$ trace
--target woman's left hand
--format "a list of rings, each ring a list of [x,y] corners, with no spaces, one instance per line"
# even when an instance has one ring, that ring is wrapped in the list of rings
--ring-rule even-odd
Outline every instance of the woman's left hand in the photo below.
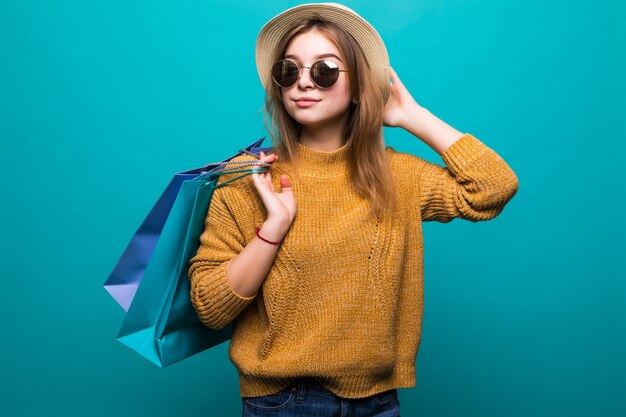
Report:
[[[437,153],[441,154],[463,135],[462,133],[435,116],[425,108],[418,104],[400,80],[398,76],[391,67],[390,72],[392,80],[390,87],[390,96],[384,108],[383,115],[383,122],[385,126],[396,127],[401,127],[433,148]]]
[[[390,88],[390,96],[384,108],[383,119],[384,126],[397,127],[401,127],[408,130],[410,120],[415,111],[420,109],[421,107],[414,99],[410,93],[403,84],[394,70],[390,67],[390,73],[392,81]]]

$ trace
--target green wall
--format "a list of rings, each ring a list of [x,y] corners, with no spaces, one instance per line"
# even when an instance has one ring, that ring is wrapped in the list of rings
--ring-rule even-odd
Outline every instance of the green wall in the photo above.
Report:
[[[264,98],[254,64],[254,37],[265,21],[296,2],[165,0],[139,1],[0,0],[0,144],[2,288],[0,292],[0,312],[2,318],[0,416],[240,416],[237,376],[225,344],[162,370],[114,340],[124,313],[100,287],[132,235],[173,173],[220,159],[265,134],[260,111]],[[461,221],[425,225],[426,300],[422,343],[417,359],[417,387],[399,391],[404,417],[626,416],[626,286],[623,260],[625,224],[625,35],[626,7],[618,1],[568,1],[424,0],[385,2],[352,1],[345,3],[371,21],[385,39],[393,66],[418,102],[461,131],[470,132],[497,151],[519,175],[520,190],[498,219],[478,224]],[[390,145],[440,163],[438,155],[404,131],[389,130],[385,134]]]

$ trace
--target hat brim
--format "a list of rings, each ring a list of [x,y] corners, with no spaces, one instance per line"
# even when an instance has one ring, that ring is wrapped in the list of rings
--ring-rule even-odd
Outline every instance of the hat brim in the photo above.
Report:
[[[272,87],[271,70],[274,63],[274,55],[279,43],[296,22],[318,15],[322,18],[338,25],[352,36],[360,47],[367,61],[375,81],[379,85],[385,103],[389,97],[390,74],[389,70],[390,66],[387,52],[384,42],[374,27],[352,10],[345,6],[334,3],[316,3],[297,6],[280,13],[265,24],[259,33],[256,44],[256,64],[260,79],[267,92]]]

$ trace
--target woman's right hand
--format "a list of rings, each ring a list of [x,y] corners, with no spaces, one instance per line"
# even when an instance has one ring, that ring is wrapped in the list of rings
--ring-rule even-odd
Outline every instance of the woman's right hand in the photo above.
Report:
[[[296,213],[296,204],[290,179],[287,175],[280,175],[280,192],[276,191],[272,183],[272,179],[270,171],[258,174],[252,174],[252,179],[255,187],[265,207],[267,214],[267,218],[262,227],[263,235],[266,238],[273,241],[282,241],[292,223]],[[278,160],[278,156],[274,154],[266,155],[261,151],[260,158],[262,161],[270,164]]]

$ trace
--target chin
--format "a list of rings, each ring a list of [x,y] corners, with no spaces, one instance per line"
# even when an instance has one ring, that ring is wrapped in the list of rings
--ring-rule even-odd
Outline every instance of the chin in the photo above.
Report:
[[[299,124],[308,126],[316,124],[320,122],[322,122],[323,121],[318,118],[320,117],[312,117],[312,115],[306,115],[298,114],[297,112],[294,114],[290,113],[290,116]]]
[[[293,118],[300,124],[306,126],[314,126],[319,124],[323,124],[323,120],[316,119],[314,118]]]
[[[296,112],[295,114],[291,114],[291,116],[295,121],[304,126],[312,127],[319,126],[319,127],[335,123],[340,123],[343,115],[337,115],[333,117],[319,117],[319,115],[309,114],[304,114]]]

